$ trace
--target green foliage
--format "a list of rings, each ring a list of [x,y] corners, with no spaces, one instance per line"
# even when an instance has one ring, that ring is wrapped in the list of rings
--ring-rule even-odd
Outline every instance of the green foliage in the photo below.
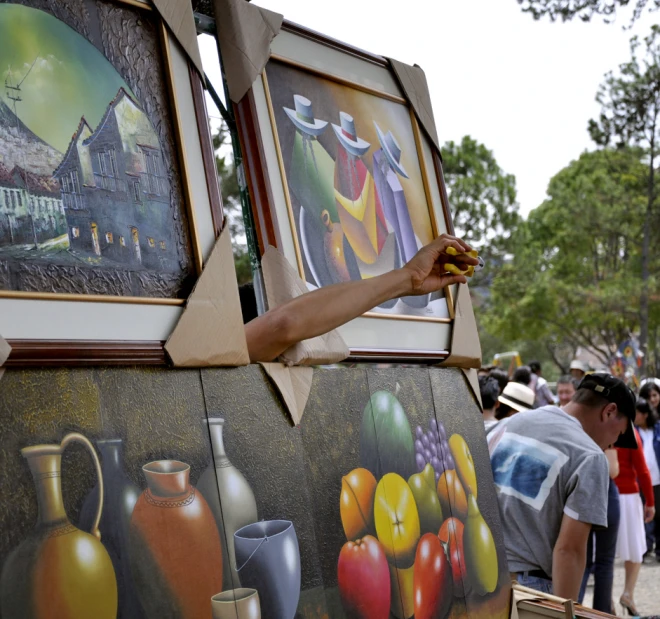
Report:
[[[252,269],[245,239],[245,230],[242,215],[238,180],[231,154],[227,152],[221,154],[230,143],[230,135],[224,122],[213,137],[213,144],[216,155],[216,166],[219,179],[224,211],[231,233],[235,266],[239,285],[252,281]]]
[[[443,168],[456,234],[478,249],[486,264],[486,268],[476,274],[472,284],[474,288],[488,283],[489,278],[497,264],[501,263],[509,247],[511,234],[516,228],[520,220],[516,198],[515,176],[504,172],[498,165],[492,152],[469,136],[464,136],[459,145],[452,141],[447,142],[442,149]]]
[[[655,206],[656,190],[656,160],[660,152],[660,26],[655,25],[644,41],[644,54],[640,56],[641,41],[635,36],[631,41],[631,60],[620,65],[618,74],[608,73],[597,94],[597,100],[602,107],[599,119],[589,121],[589,131],[593,140],[602,147],[613,143],[620,147],[637,144],[645,149],[647,170],[646,177],[646,207],[639,220],[643,222],[641,259],[640,266],[642,285],[639,301],[639,343],[642,351],[646,353],[649,333],[649,302],[651,279],[651,237],[656,236],[660,221]]]
[[[492,286],[491,308],[484,320],[486,330],[509,341],[523,340],[542,342],[559,365],[563,365],[571,350],[581,344],[606,364],[617,344],[639,326],[638,304],[642,286],[640,270],[643,213],[646,201],[645,192],[646,168],[641,149],[621,148],[585,153],[551,179],[548,189],[548,199],[519,226],[512,240],[514,258],[500,270]]]
[[[657,10],[660,6],[660,0],[636,0],[632,2],[628,0],[517,0],[524,12],[530,13],[536,20],[547,16],[553,21],[560,19],[567,22],[576,17],[584,21],[590,21],[594,15],[602,16],[606,22],[613,21],[618,10],[632,6],[632,21],[636,20],[648,6],[649,11]]]
[[[494,157],[492,152],[469,136],[464,136],[459,145],[452,141],[445,143],[442,150],[444,174],[450,199],[453,220],[457,233],[476,248],[482,248],[487,244],[503,247],[519,219],[516,197],[515,177],[502,171]]]

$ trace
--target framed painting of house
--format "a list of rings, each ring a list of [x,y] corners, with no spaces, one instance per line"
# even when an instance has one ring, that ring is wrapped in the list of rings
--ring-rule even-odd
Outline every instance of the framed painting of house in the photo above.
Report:
[[[285,255],[311,289],[340,282],[370,278],[404,265],[423,246],[443,232],[452,232],[440,160],[405,97],[387,60],[287,23],[273,42],[270,60],[246,97],[236,106],[248,168],[247,173],[261,250],[273,244]],[[339,329],[354,357],[385,357],[429,360],[447,357],[454,306],[451,290],[420,297],[407,297],[389,301]]]
[[[98,360],[99,355],[127,362],[163,359],[162,344],[175,325],[222,224],[222,212],[199,76],[155,9],[141,0],[97,2],[52,3],[41,0],[19,3],[0,0],[0,247],[0,334],[11,343],[17,355],[30,359],[45,349],[76,358],[76,349]]]

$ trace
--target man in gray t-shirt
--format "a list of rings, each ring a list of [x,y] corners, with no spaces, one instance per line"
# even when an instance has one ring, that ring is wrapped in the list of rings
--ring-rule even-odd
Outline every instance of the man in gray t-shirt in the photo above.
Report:
[[[635,413],[635,396],[623,382],[607,374],[593,374],[584,378],[571,402],[563,410],[552,405],[515,415],[495,428],[488,436],[494,479],[497,489],[509,569],[520,583],[567,598],[577,599],[585,565],[587,540],[592,525],[607,526],[608,463],[602,450],[612,445],[636,448],[632,424]]]

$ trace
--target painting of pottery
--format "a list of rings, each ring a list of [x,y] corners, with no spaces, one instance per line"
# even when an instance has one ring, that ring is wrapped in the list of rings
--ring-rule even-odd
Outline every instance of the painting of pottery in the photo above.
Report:
[[[224,418],[210,418],[205,421],[209,430],[213,452],[213,459],[210,465],[201,475],[197,487],[206,500],[214,515],[223,546],[223,589],[240,589],[240,581],[236,565],[234,546],[234,534],[241,528],[258,520],[256,500],[250,486],[241,472],[233,466],[226,454],[223,435]]]
[[[308,286],[315,287],[377,276],[403,265],[439,233],[425,188],[425,173],[420,162],[413,118],[405,102],[386,97],[294,67],[279,61],[269,61],[266,70],[267,85],[271,100],[271,118],[276,129],[278,144],[298,251]],[[428,318],[447,318],[447,307],[443,293],[432,296],[410,297],[387,302],[374,310],[379,313]]]
[[[100,5],[92,10],[74,7],[65,16],[11,2],[1,2],[0,7],[0,74],[4,86],[0,90],[0,273],[0,289],[39,293],[67,293],[176,298],[182,295],[193,268],[185,212],[177,169],[174,139],[159,60],[145,49],[157,41],[147,27],[141,27],[142,49],[105,39],[106,58],[98,41],[88,41],[90,28],[100,34],[116,27],[110,22],[133,23],[136,15],[124,7],[111,17]],[[126,55],[133,56],[129,81],[107,57],[116,62]]]
[[[165,460],[148,463],[142,468],[148,485],[134,507],[130,525],[130,560],[135,586],[147,618],[198,619],[205,617],[211,618],[210,598],[222,590],[222,546],[215,520],[206,500],[189,482],[190,466],[180,461]]]
[[[0,612],[3,619],[43,619],[61,617],[72,619],[83,619],[91,617],[102,619],[114,619],[117,614],[117,584],[111,559],[102,543],[99,524],[103,514],[103,478],[100,464],[94,448],[87,438],[77,433],[70,433],[58,444],[33,445],[22,449],[21,454],[26,460],[33,477],[39,509],[39,519],[33,531],[6,559],[0,577]],[[61,458],[66,447],[73,442],[82,443],[89,451],[95,464],[99,490],[89,533],[83,531],[70,522],[64,508],[61,484]]]
[[[260,619],[261,615],[260,608],[260,604],[258,592],[254,589],[243,588],[239,588],[225,591],[216,595],[211,598],[211,603],[213,615],[213,619]]]
[[[119,439],[108,439],[95,442],[100,453],[103,484],[103,512],[98,526],[103,543],[112,561],[118,587],[118,610],[117,619],[132,618],[142,618],[142,612],[130,569],[129,548],[129,529],[134,507],[141,493],[140,489],[131,481],[124,467],[123,454],[123,441]],[[100,484],[97,484],[88,495],[82,507],[79,527],[85,531],[91,532],[94,524],[94,520],[99,499]]]
[[[266,619],[294,619],[300,595],[301,581],[300,555],[298,541],[293,523],[285,520],[259,522],[247,526],[235,532],[235,547],[238,573],[243,585],[258,590],[261,607],[261,615]]]

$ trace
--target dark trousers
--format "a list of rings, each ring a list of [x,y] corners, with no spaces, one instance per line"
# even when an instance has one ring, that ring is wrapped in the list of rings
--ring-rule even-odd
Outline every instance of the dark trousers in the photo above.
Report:
[[[585,572],[579,594],[579,603],[583,601],[589,575],[593,570],[595,583],[594,590],[593,609],[608,613],[613,613],[611,606],[615,555],[620,516],[619,494],[615,483],[610,479],[608,498],[608,527],[604,529],[594,529],[590,535],[587,550],[587,559]]]
[[[655,544],[655,554],[660,560],[660,503],[657,502],[660,500],[660,484],[653,487],[656,509],[656,514],[654,520],[645,524],[646,536],[647,552],[652,553]]]

